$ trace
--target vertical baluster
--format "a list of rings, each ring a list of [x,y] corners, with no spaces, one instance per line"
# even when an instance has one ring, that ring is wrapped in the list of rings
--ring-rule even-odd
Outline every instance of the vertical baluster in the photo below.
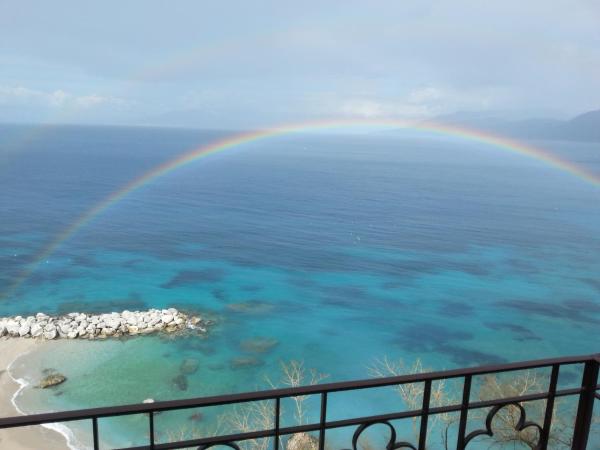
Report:
[[[461,412],[459,426],[457,445],[457,450],[464,450],[465,446],[465,442],[466,428],[468,417],[471,388],[472,379],[472,375],[466,375],[464,378],[463,392],[461,406]]]
[[[419,443],[418,450],[426,450],[427,431],[429,410],[430,403],[431,387],[432,381],[428,379],[425,383],[423,397],[422,406],[422,410],[420,428]]]
[[[154,433],[154,415],[153,411],[148,412],[149,422],[149,430],[150,450],[154,450],[155,446]]]
[[[98,426],[97,418],[95,416],[92,420],[93,436],[93,446],[94,450],[98,450],[100,449],[99,445]]]
[[[326,413],[327,405],[327,393],[323,392],[321,395],[320,419],[319,443],[319,450],[324,450],[325,436]]]
[[[596,387],[598,378],[598,361],[591,359],[586,362],[582,378],[582,391],[580,395],[579,400],[573,438],[572,450],[585,450],[587,445],[593,411]]]
[[[539,449],[543,450],[547,449],[551,428],[554,408],[554,403],[560,366],[557,364],[552,366],[552,370],[548,392],[548,397],[546,402],[546,406],[544,422],[542,432],[540,436]]]
[[[275,428],[274,445],[274,450],[278,450],[279,448],[279,440],[280,436],[279,432],[280,424],[280,399],[279,397],[275,399],[274,427]]]

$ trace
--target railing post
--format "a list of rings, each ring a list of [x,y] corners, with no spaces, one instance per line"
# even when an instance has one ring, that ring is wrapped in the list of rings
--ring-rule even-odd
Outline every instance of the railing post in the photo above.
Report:
[[[427,380],[425,383],[422,402],[422,410],[420,428],[418,450],[426,450],[427,432],[428,420],[430,403],[431,389],[432,380]]]
[[[152,411],[148,413],[149,419],[149,432],[150,450],[154,450],[155,446],[154,431],[154,414]]]
[[[465,442],[466,428],[468,417],[471,388],[472,378],[471,374],[464,377],[463,394],[462,398],[460,419],[457,443],[457,450],[464,450],[465,446]]]
[[[92,420],[93,441],[93,446],[94,450],[99,450],[99,445],[98,426],[98,422],[96,417],[95,416]]]
[[[540,436],[539,449],[542,450],[546,450],[547,448],[551,430],[554,408],[554,404],[559,373],[560,365],[555,363],[552,368],[548,393],[548,397],[546,403],[545,415],[542,432]]]
[[[319,450],[324,450],[325,436],[326,413],[327,407],[327,392],[322,392],[321,397],[320,417],[319,440]]]
[[[594,359],[590,359],[585,364],[581,385],[582,389],[579,400],[573,438],[572,450],[586,450],[592,417],[598,376],[599,366],[598,361]]]
[[[274,437],[274,450],[279,450],[280,426],[280,401],[281,401],[279,397],[278,396],[275,400],[274,423],[275,434]]]

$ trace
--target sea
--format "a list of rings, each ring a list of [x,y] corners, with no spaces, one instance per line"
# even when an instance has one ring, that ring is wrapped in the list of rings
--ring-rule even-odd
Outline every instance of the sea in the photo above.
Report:
[[[441,369],[597,352],[600,335],[600,186],[573,173],[518,152],[463,137],[415,131],[362,128],[292,133],[250,141],[185,164],[125,194],[77,227],[81,217],[134,180],[192,150],[236,134],[230,131],[111,127],[0,125],[0,316],[48,313],[129,311],[174,307],[214,321],[205,336],[151,336],[90,342],[61,340],[50,350],[23,355],[9,370],[22,387],[13,400],[21,412],[30,413],[217,395],[291,385],[285,369],[297,368],[303,384],[368,378],[379,372]],[[251,429],[257,420],[238,406],[160,414],[156,418],[157,442],[214,434],[225,429],[238,431],[245,413]],[[406,403],[392,388],[331,396],[328,413],[330,420],[396,411]],[[576,165],[600,178],[600,144],[591,142],[557,141],[522,141],[550,156]],[[147,417],[99,420],[103,448],[147,444]],[[301,399],[305,417],[297,417],[293,400],[283,402],[283,425],[318,420],[319,398]],[[91,448],[89,421],[60,427],[74,449]],[[63,372],[68,381],[53,389],[35,389],[35,384],[49,368]],[[353,429],[328,432],[331,448],[350,448]],[[398,426],[399,438],[414,442],[414,424],[409,420]],[[430,448],[445,448],[434,433]],[[443,397],[449,402],[461,392],[456,388]],[[563,382],[580,383],[575,375]]]

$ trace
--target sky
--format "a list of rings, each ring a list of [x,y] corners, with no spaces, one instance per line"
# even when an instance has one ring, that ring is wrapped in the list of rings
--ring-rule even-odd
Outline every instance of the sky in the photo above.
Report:
[[[565,118],[600,107],[600,0],[420,0],[318,1],[306,0],[204,1],[104,0],[100,2],[0,0],[0,122],[61,123],[185,126],[204,128],[245,128],[321,119],[376,118],[422,119],[464,111],[522,117]]]

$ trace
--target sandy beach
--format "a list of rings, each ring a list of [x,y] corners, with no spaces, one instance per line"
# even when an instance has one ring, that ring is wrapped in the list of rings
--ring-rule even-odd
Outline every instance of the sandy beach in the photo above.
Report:
[[[43,345],[52,345],[51,343],[30,339],[0,339],[0,417],[4,418],[18,415],[18,411],[12,406],[11,399],[20,386],[11,378],[6,370],[19,355],[26,353]],[[58,433],[40,426],[0,430],[0,450],[68,450],[65,438]]]

